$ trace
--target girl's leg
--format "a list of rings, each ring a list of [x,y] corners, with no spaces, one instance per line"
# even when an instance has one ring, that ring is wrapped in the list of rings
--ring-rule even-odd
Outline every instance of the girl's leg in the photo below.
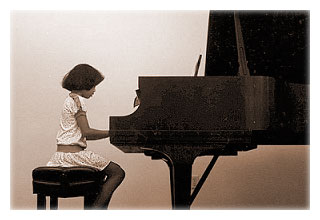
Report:
[[[109,162],[111,163],[101,172],[104,172],[107,176],[106,182],[103,183],[100,193],[97,196],[93,204],[93,208],[98,209],[107,209],[109,203],[113,193],[123,180],[125,176],[125,173],[123,169],[117,164],[113,162]]]

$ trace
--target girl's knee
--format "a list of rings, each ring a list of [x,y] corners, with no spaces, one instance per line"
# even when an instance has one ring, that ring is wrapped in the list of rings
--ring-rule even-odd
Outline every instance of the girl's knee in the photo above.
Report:
[[[111,163],[106,167],[104,171],[109,178],[114,177],[118,178],[122,181],[125,177],[125,171],[117,164],[113,162],[109,162]]]
[[[119,180],[119,181],[123,182],[122,181],[125,177],[125,172],[119,165],[115,172],[114,176],[116,176]]]
[[[125,177],[125,172],[120,166],[120,169],[118,173],[118,177],[121,181],[122,182]]]

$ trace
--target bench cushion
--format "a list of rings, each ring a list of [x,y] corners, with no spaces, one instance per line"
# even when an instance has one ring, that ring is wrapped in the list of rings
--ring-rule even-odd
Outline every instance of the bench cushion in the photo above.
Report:
[[[82,166],[70,167],[56,167],[42,166],[44,167],[39,167],[33,170],[32,174],[33,180],[33,194],[43,194],[48,196],[65,197],[72,197],[88,195],[97,193],[103,180],[104,180],[105,176],[102,172],[95,168]]]

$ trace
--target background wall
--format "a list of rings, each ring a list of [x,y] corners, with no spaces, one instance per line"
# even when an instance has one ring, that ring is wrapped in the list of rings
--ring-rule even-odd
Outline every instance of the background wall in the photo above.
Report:
[[[192,76],[195,64],[200,53],[205,57],[208,17],[209,11],[107,11],[103,12],[47,11],[38,12],[16,11],[11,14],[11,209],[36,209],[36,196],[32,194],[31,173],[35,167],[45,165],[56,149],[55,140],[62,104],[68,92],[60,87],[63,75],[78,63],[88,63],[100,70],[107,77],[97,88],[95,95],[87,101],[88,117],[91,127],[103,129],[108,129],[110,115],[128,115],[135,111],[133,104],[139,76]],[[241,153],[236,157],[221,157],[192,205],[192,209],[285,208],[307,208],[309,204],[309,146],[260,146],[253,151]],[[89,149],[109,158],[121,165],[126,172],[126,178],[114,195],[110,205],[110,209],[170,209],[169,172],[166,164],[161,161],[154,161],[140,154],[125,154],[110,144],[109,140],[101,140],[89,143]],[[64,209],[82,209],[82,198],[73,198],[59,200],[59,208]],[[210,158],[204,157],[195,161],[193,171],[194,175],[201,175]],[[199,75],[204,75],[204,58],[199,71]]]

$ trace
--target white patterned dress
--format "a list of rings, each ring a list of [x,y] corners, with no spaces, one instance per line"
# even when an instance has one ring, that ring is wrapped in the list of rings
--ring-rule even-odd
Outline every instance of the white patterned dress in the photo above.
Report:
[[[60,120],[60,128],[57,135],[56,140],[58,145],[78,145],[85,149],[75,153],[55,152],[47,164],[47,166],[59,166],[63,167],[82,166],[88,166],[96,168],[102,170],[111,162],[103,157],[93,152],[86,149],[87,146],[86,139],[82,137],[81,130],[77,124],[76,117],[82,114],[85,114],[87,110],[84,102],[84,98],[73,93],[70,93],[66,99],[64,103],[62,112]]]

